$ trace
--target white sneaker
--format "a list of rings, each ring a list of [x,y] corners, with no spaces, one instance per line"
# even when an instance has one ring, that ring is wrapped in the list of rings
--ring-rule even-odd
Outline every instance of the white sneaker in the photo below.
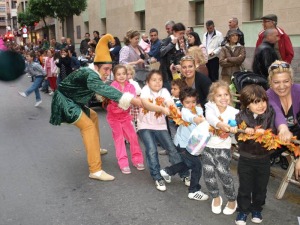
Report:
[[[50,91],[49,94],[51,96],[55,93],[52,91]]]
[[[37,107],[42,103],[42,100],[39,100],[39,102],[38,100],[34,106]]]
[[[203,201],[208,199],[210,197],[204,193],[203,192],[199,190],[199,191],[193,193],[189,193],[188,196],[189,199]]]
[[[103,181],[111,181],[115,179],[115,177],[111,175],[106,173],[106,172],[102,170],[100,171],[99,171],[95,173],[91,173],[89,174],[89,178],[94,179],[100,180]]]
[[[26,98],[28,96],[23,92],[17,92],[20,94],[18,95],[22,95],[21,96]]]
[[[106,149],[100,148],[100,154],[103,155],[108,153],[108,150]]]
[[[162,170],[161,168],[160,173],[163,178],[167,183],[171,183],[171,177],[163,168]]]
[[[166,191],[166,187],[164,181],[162,180],[156,180],[155,182],[156,188],[160,191]]]
[[[185,184],[185,186],[190,187],[190,178],[189,177],[186,177],[182,178],[182,180]]]

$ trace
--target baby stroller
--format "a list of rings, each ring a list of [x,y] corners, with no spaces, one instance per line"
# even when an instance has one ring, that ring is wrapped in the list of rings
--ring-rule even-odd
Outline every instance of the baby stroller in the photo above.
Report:
[[[246,71],[240,71],[234,72],[231,78],[232,84],[231,82],[230,88],[232,93],[234,97],[234,101],[235,105],[236,108],[240,108],[238,97],[239,97],[239,94],[244,87],[251,84],[256,84],[262,86],[266,91],[269,87],[268,82],[266,78],[261,75],[254,73],[255,72],[244,70]]]

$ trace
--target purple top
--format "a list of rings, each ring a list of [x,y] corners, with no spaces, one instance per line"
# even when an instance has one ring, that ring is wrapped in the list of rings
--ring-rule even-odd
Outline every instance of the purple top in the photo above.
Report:
[[[274,109],[276,114],[275,119],[275,125],[278,130],[278,126],[282,124],[286,124],[287,126],[286,118],[283,112],[282,113],[282,108],[281,103],[279,97],[272,89],[268,89],[267,92],[268,97],[269,99],[269,103]],[[294,118],[296,118],[296,114],[300,111],[300,84],[293,84],[291,88],[292,102],[293,110],[293,114]],[[298,125],[299,123],[300,121],[298,121]]]
[[[120,51],[119,59],[119,63],[121,64],[125,64],[125,65],[131,62],[138,61],[140,59],[140,55],[136,53],[132,46],[130,45],[126,46],[123,46]],[[143,67],[143,65],[137,64],[136,67],[141,68]]]

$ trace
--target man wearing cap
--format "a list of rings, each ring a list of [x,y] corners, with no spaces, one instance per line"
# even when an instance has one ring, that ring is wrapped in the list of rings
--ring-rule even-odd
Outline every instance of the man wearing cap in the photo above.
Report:
[[[279,39],[277,43],[276,43],[274,47],[279,59],[280,60],[287,61],[285,62],[291,63],[292,60],[294,56],[294,51],[289,36],[285,33],[283,29],[279,28],[277,25],[277,16],[274,14],[270,14],[266,15],[261,18],[263,21],[262,23],[264,30],[259,33],[258,39],[256,45],[256,49],[263,41],[264,37],[264,33],[266,29],[277,29],[278,33],[278,37]]]
[[[113,36],[109,34],[105,34],[98,43],[96,49],[96,55],[94,61],[95,70],[85,67],[80,68],[72,73],[60,83],[56,92],[54,93],[52,101],[50,123],[54,125],[59,125],[62,123],[67,123],[72,124],[79,128],[81,133],[86,151],[90,174],[89,175],[90,178],[104,181],[114,180],[115,178],[104,171],[101,166],[100,143],[98,118],[96,112],[86,106],[87,103],[95,93],[117,102],[119,107],[126,110],[132,104],[137,106],[141,106],[141,101],[137,99],[130,93],[122,93],[114,88],[107,85],[102,81],[100,77],[110,75],[112,68],[112,60],[109,53],[108,44],[110,42],[114,42]]]

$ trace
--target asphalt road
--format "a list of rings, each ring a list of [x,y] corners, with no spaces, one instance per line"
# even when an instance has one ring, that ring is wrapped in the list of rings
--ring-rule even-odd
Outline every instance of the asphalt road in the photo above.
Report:
[[[99,115],[101,131],[102,146],[110,151],[107,155],[103,157],[103,169],[117,177],[114,182],[102,182],[89,179],[85,153],[79,131],[73,125],[64,125],[56,127],[49,124],[51,96],[42,93],[43,102],[38,109],[34,107],[35,99],[34,94],[25,99],[17,94],[18,89],[23,91],[31,84],[30,79],[25,76],[18,81],[11,83],[0,83],[0,101],[1,105],[0,118],[0,225],[95,225],[103,224],[126,225],[155,224],[220,225],[234,224],[236,214],[229,216],[212,214],[210,207],[211,200],[203,202],[187,199],[188,190],[177,176],[173,178],[172,183],[167,185],[167,192],[161,192],[157,191],[148,170],[138,171],[132,167],[132,174],[126,176],[120,172],[114,152],[114,148],[109,127],[105,119],[105,111],[99,108],[95,108]],[[263,213],[264,220],[262,224],[282,225],[293,225],[298,224],[297,216],[300,216],[300,188],[290,184],[282,201],[274,198],[275,193],[279,185],[279,179],[271,177],[268,189],[268,195]],[[236,161],[232,161],[232,168],[236,190],[238,186],[236,172]],[[161,156],[161,167],[168,166],[167,156]],[[207,193],[205,185],[201,178],[202,190]],[[248,217],[248,224],[253,224]]]

